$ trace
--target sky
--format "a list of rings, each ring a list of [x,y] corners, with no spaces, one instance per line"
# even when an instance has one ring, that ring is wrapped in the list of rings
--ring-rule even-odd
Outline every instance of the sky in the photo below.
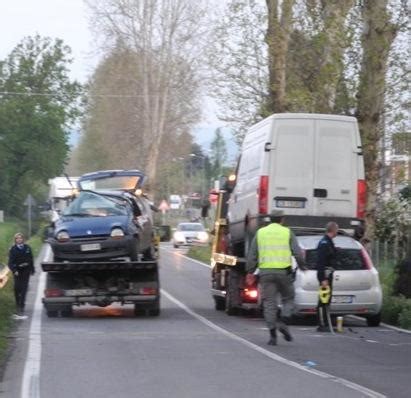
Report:
[[[95,48],[93,37],[89,27],[87,8],[82,0],[0,0],[0,59],[4,59],[25,36],[32,36],[36,34],[62,39],[66,45],[71,46],[73,61],[70,74],[71,78],[84,83],[92,73],[99,60],[99,56]],[[204,101],[203,109],[204,113],[203,118],[196,127],[194,134],[201,145],[207,147],[216,128],[223,125],[216,117],[217,105],[212,99],[207,97]],[[229,146],[234,148],[228,152],[235,151],[231,137],[227,137]],[[74,133],[72,142],[77,142],[78,138]]]
[[[71,67],[71,77],[85,83],[98,61],[98,57],[93,48],[93,38],[88,26],[86,7],[81,0],[0,0],[0,59],[4,59],[25,36],[32,36],[36,34],[62,39],[71,48],[74,61]]]

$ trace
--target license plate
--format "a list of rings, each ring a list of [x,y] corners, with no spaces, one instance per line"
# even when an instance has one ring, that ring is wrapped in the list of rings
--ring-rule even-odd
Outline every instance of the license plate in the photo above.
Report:
[[[66,290],[65,293],[66,296],[89,296],[93,294],[93,290],[91,289],[73,289],[69,290]]]
[[[304,208],[305,206],[305,202],[303,201],[296,201],[280,200],[276,200],[276,206],[282,208]]]
[[[98,243],[94,243],[96,244],[85,244],[81,245],[81,251],[94,251],[99,250],[101,249],[101,245]]]
[[[352,303],[353,301],[353,296],[332,296],[332,298],[331,303],[340,304]]]

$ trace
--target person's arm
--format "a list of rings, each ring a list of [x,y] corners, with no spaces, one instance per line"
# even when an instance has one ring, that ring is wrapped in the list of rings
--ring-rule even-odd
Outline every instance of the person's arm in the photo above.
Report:
[[[301,270],[305,270],[306,266],[304,257],[303,252],[300,247],[298,243],[297,239],[292,231],[290,231],[290,243],[291,251],[297,262],[298,266]]]
[[[253,239],[247,256],[246,269],[247,273],[253,273],[256,269],[258,265],[258,251],[257,238],[257,234]]]
[[[15,263],[15,257],[13,247],[9,250],[8,266],[10,270],[13,274],[16,272],[17,272],[17,267]]]
[[[325,270],[327,262],[328,250],[328,243],[322,240],[319,243],[317,250],[317,278],[320,283],[321,283],[327,279],[325,275]]]

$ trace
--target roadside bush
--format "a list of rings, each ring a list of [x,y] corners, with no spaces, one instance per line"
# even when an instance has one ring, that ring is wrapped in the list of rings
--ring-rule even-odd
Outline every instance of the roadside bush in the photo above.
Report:
[[[407,299],[401,296],[393,296],[384,294],[383,299],[382,316],[382,320],[387,323],[395,325],[399,325],[399,317],[402,312],[406,307],[407,303]]]

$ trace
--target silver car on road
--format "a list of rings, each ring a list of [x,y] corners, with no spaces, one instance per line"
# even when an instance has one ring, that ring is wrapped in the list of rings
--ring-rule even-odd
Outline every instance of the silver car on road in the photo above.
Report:
[[[365,316],[369,326],[378,326],[381,320],[382,292],[378,273],[365,249],[359,242],[348,236],[338,236],[333,240],[338,252],[335,265],[334,263],[332,300],[330,308],[332,314],[339,315],[352,314]],[[296,274],[295,287],[295,294],[296,312],[300,315],[306,315],[315,314],[318,301],[319,284],[317,278],[316,264],[317,260],[317,248],[321,235],[308,235],[306,236],[297,236],[299,244],[304,251],[308,269],[304,272],[298,270]]]

